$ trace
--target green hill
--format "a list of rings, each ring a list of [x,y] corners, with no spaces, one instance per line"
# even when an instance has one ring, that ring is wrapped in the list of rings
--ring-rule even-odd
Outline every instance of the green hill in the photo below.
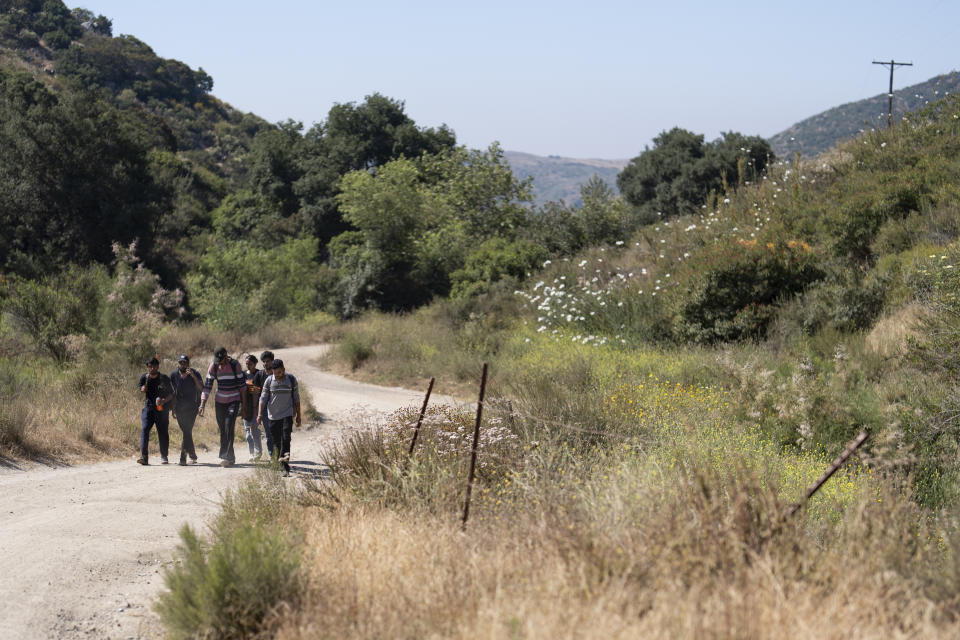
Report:
[[[865,131],[886,126],[886,117],[888,105],[888,94],[882,93],[870,98],[838,106],[803,120],[768,139],[778,158],[790,158],[798,151],[808,157],[815,156],[842,141],[852,138]],[[894,92],[893,117],[898,120],[906,113],[913,112],[947,96],[960,92],[960,72],[954,71]]]

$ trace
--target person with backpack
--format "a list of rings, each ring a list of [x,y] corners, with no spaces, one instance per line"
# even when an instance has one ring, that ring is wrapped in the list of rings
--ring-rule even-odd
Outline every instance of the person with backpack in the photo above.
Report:
[[[162,464],[168,464],[169,433],[168,432],[169,420],[168,416],[169,404],[173,397],[170,379],[165,374],[159,373],[159,360],[155,356],[144,363],[148,371],[141,375],[138,384],[139,391],[144,394],[145,402],[141,415],[140,456],[137,460],[138,464],[149,465],[149,434],[154,425],[157,429],[159,446]]]
[[[178,369],[171,372],[170,377],[174,393],[174,400],[172,410],[172,415],[177,421],[182,433],[182,441],[179,465],[184,467],[187,463],[187,455],[193,465],[198,461],[193,440],[192,433],[198,413],[203,387],[203,383],[200,372],[196,369],[190,367],[190,361],[189,356],[183,354],[178,357]]]
[[[256,418],[262,384],[257,385],[257,378],[263,378],[262,371],[257,368],[258,359],[255,355],[249,354],[244,361],[247,369],[244,373],[247,388],[247,392],[243,407],[243,422],[245,429],[245,436],[249,450],[249,461],[254,462],[260,459],[262,455],[261,430]]]
[[[273,362],[273,373],[265,382],[261,393],[257,421],[263,423],[265,413],[267,420],[267,427],[271,433],[278,460],[282,465],[285,477],[290,475],[289,457],[293,424],[295,419],[297,427],[301,427],[301,410],[298,383],[294,375],[286,374],[283,361],[276,358]]]
[[[209,367],[202,392],[198,415],[203,416],[206,403],[216,381],[217,387],[215,397],[216,417],[220,439],[219,459],[221,467],[229,467],[235,464],[234,441],[236,420],[241,411],[242,404],[246,402],[247,391],[244,374],[238,361],[228,356],[226,347],[218,347],[214,352],[214,360]]]

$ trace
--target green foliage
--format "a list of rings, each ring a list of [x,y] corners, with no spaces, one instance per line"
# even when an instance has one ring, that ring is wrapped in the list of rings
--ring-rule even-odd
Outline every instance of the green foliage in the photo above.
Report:
[[[672,292],[678,304],[677,334],[682,340],[700,343],[763,338],[780,302],[798,293],[824,275],[816,265],[815,256],[803,245],[742,243],[729,243],[708,248],[684,268],[692,275],[682,290]]]
[[[298,574],[301,561],[301,552],[288,533],[276,530],[268,524],[252,523],[222,530],[212,543],[203,543],[188,524],[181,529],[181,543],[178,548],[179,563],[165,573],[166,592],[162,593],[155,606],[171,638],[246,638],[267,628],[280,605],[295,603],[300,596],[301,583]]]
[[[617,177],[617,184],[626,201],[638,208],[645,219],[653,219],[657,216],[671,217],[698,210],[710,192],[727,193],[728,187],[756,180],[763,174],[773,155],[768,143],[757,135],[748,137],[735,132],[727,132],[715,141],[704,144],[704,137],[677,127],[654,138],[654,146],[632,160]]]
[[[196,270],[187,277],[187,291],[192,307],[197,315],[215,328],[252,330],[261,325],[265,316],[280,318],[288,316],[302,317],[318,308],[323,285],[322,276],[317,264],[318,242],[312,238],[295,238],[275,247],[260,247],[249,241],[219,244],[210,247],[199,260]]]
[[[67,338],[72,334],[86,333],[94,323],[102,297],[103,273],[98,270],[87,272],[75,269],[58,276],[49,276],[39,280],[29,280],[13,276],[4,282],[6,290],[0,294],[0,310],[11,319],[15,327],[33,341],[38,350],[61,362],[68,358]]]
[[[509,278],[515,281],[522,281],[528,272],[536,268],[547,256],[546,249],[529,241],[521,240],[509,241],[500,237],[494,237],[481,243],[477,248],[468,254],[463,267],[453,272],[450,276],[453,286],[450,294],[452,298],[469,297],[485,293],[493,283]]]
[[[115,111],[88,95],[57,96],[25,74],[9,74],[0,69],[0,120],[6,124],[0,131],[0,191],[6,195],[0,202],[0,224],[6,229],[0,241],[0,269],[33,276],[53,271],[69,261],[81,264],[110,261],[110,240],[126,244],[139,237],[147,249],[152,242],[155,221],[164,199],[150,173],[147,151],[131,137]]]
[[[504,242],[494,240],[515,234],[527,215],[522,203],[529,201],[529,184],[517,181],[496,145],[484,152],[459,149],[433,156],[424,155],[419,161],[402,158],[388,162],[375,172],[355,171],[344,176],[337,200],[346,220],[361,234],[351,232],[330,244],[333,263],[342,272],[342,309],[347,316],[368,305],[388,309],[408,309],[423,303],[435,295],[447,295],[455,281],[459,293],[483,291],[489,283],[509,274],[521,278],[543,253],[528,241]],[[481,249],[483,242],[493,242]]]

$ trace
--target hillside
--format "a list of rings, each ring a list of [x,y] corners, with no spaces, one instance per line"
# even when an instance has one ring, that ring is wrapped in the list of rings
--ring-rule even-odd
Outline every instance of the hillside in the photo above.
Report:
[[[630,160],[577,159],[554,156],[542,156],[514,151],[505,151],[505,156],[518,179],[533,178],[533,192],[536,203],[540,204],[550,201],[562,201],[568,205],[579,206],[581,202],[580,187],[596,174],[616,191],[616,176]]]
[[[888,101],[888,95],[884,93],[869,98],[835,107],[801,121],[768,139],[778,158],[790,158],[798,151],[808,157],[817,155],[840,142],[851,138],[866,130],[885,126]],[[960,90],[960,72],[954,71],[899,90],[894,92],[893,109],[894,118],[898,120],[906,113],[915,111]]]

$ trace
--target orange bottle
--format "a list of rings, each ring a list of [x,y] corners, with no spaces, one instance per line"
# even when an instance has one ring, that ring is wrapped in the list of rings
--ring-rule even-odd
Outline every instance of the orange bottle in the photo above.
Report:
[[[163,410],[163,406],[161,398],[158,396],[155,401],[156,410],[161,411]]]

